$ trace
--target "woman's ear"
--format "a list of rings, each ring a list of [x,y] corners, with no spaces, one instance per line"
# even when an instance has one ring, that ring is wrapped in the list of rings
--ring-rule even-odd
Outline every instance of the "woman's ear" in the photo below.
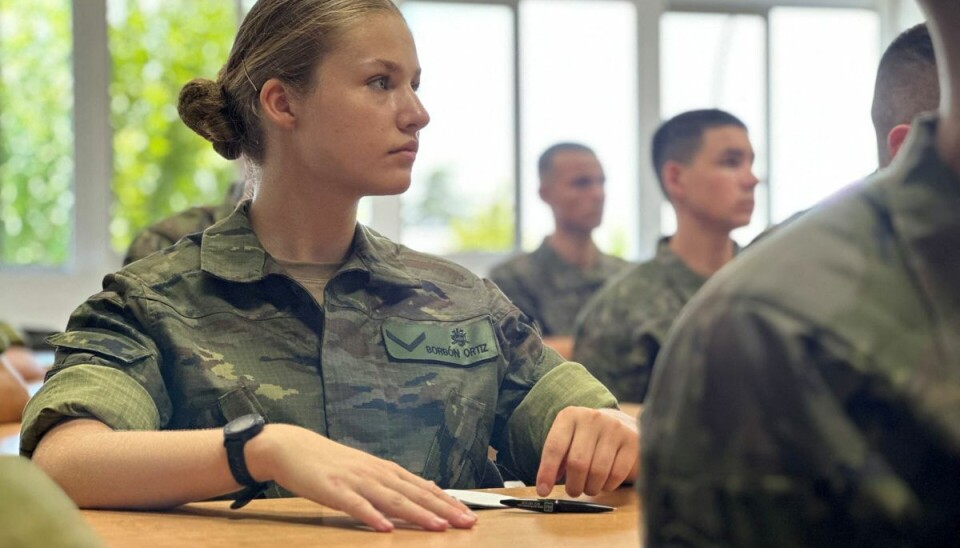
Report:
[[[293,98],[289,89],[279,80],[275,78],[271,78],[264,83],[260,91],[259,97],[263,116],[278,128],[291,129],[296,125],[296,117],[293,111]]]

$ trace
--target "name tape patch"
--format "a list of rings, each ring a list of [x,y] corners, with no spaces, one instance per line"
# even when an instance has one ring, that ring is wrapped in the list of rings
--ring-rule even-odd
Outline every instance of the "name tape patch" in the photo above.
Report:
[[[382,327],[383,338],[388,355],[393,359],[398,361],[437,362],[462,366],[468,366],[499,357],[499,350],[491,321],[487,317],[467,322],[433,323],[408,322],[393,320],[386,321]]]

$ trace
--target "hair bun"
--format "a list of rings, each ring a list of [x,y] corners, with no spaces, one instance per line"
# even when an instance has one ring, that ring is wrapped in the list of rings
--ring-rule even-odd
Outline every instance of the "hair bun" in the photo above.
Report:
[[[237,159],[241,153],[241,144],[231,122],[225,115],[225,99],[221,90],[221,86],[209,79],[197,78],[184,85],[180,92],[178,102],[178,112],[183,122],[191,129],[205,139],[211,142],[216,152],[228,159]]]

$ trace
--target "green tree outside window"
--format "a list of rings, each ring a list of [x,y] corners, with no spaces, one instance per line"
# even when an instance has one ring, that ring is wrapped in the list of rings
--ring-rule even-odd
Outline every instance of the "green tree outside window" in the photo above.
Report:
[[[108,13],[112,74],[110,87],[114,161],[113,191],[115,198],[110,228],[112,245],[119,252],[124,251],[135,234],[155,221],[191,206],[220,202],[229,184],[238,175],[233,166],[214,152],[211,146],[183,124],[176,111],[177,97],[183,84],[195,77],[214,78],[229,54],[237,24],[236,3],[231,0],[174,1],[162,0],[109,0]]]
[[[73,102],[71,10],[69,0],[0,0],[0,263],[11,265],[59,265],[66,262],[70,254],[73,214]]]

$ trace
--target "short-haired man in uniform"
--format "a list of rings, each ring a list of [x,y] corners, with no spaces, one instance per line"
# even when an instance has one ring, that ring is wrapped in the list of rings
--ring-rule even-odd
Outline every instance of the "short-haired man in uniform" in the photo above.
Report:
[[[626,261],[601,252],[592,240],[592,232],[601,224],[605,198],[603,169],[593,150],[579,143],[558,143],[545,150],[539,159],[538,168],[540,180],[539,196],[552,210],[556,228],[534,252],[518,256],[494,268],[489,275],[508,298],[537,323],[546,343],[568,359],[572,353],[572,333],[576,316],[583,306],[605,281],[628,266]]]
[[[574,360],[584,364],[620,401],[643,402],[655,359],[670,327],[684,305],[711,275],[734,257],[738,247],[729,235],[736,228],[749,224],[754,206],[754,189],[758,181],[752,170],[754,155],[746,127],[738,118],[722,110],[708,109],[682,113],[662,124],[653,137],[653,162],[662,190],[673,206],[677,220],[677,233],[660,240],[655,258],[628,270],[609,283],[586,306],[578,320],[575,332]]]

